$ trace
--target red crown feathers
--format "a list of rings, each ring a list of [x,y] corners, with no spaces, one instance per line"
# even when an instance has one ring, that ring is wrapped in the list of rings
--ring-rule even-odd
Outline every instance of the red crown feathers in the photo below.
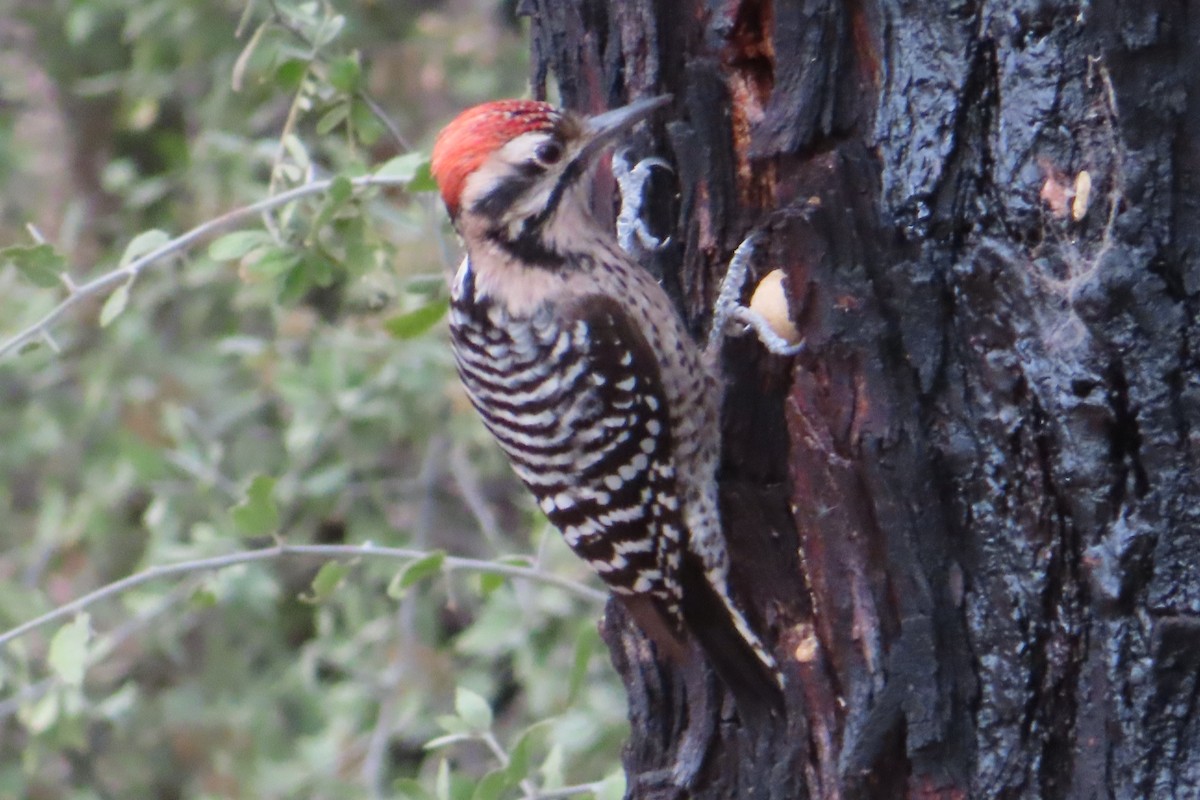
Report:
[[[500,100],[477,105],[462,112],[438,135],[433,148],[430,171],[439,186],[443,200],[452,218],[458,215],[462,190],[468,176],[478,168],[489,154],[517,136],[532,131],[548,131],[554,129],[561,116],[554,106],[544,102],[531,100]]]

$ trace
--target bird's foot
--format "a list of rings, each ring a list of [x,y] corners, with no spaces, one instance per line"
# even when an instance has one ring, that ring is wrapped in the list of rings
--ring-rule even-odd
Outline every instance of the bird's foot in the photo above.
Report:
[[[669,163],[659,157],[649,157],[633,163],[630,151],[623,150],[614,154],[612,161],[612,171],[617,182],[621,198],[621,208],[616,224],[618,243],[627,253],[634,254],[640,250],[654,252],[662,249],[671,241],[669,236],[659,239],[648,228],[642,212],[645,200],[646,184],[655,166],[673,172]]]
[[[756,231],[746,238],[734,252],[717,296],[706,352],[712,359],[719,353],[724,336],[730,333],[736,335],[753,329],[762,344],[771,353],[784,356],[794,356],[804,351],[805,347],[791,319],[781,273],[768,275],[759,283],[749,306],[740,304],[740,296],[754,255],[762,240],[762,234]]]

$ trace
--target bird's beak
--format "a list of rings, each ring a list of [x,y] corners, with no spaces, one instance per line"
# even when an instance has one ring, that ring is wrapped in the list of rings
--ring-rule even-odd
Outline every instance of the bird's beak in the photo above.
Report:
[[[630,129],[658,109],[670,103],[672,95],[661,95],[656,97],[640,100],[625,106],[589,118],[584,122],[586,143],[578,155],[586,161],[590,159],[624,132]]]

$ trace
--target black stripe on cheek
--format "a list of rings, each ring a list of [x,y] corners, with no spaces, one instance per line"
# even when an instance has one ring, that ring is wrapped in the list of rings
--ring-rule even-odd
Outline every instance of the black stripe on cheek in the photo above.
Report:
[[[531,236],[538,235],[541,229],[555,212],[567,189],[581,178],[584,170],[587,165],[583,159],[576,158],[565,167],[547,200],[545,208],[539,213],[525,222],[522,236]]]
[[[523,228],[521,234],[515,239],[508,239],[506,233],[500,229],[495,229],[489,232],[489,238],[517,259],[526,264],[532,266],[550,269],[563,267],[567,262],[564,255],[547,247],[540,237],[540,231],[531,232]]]
[[[494,219],[498,219],[513,206],[515,202],[533,186],[544,172],[544,168],[534,162],[526,162],[517,168],[516,174],[504,179],[494,188],[472,206],[472,212]]]
[[[525,220],[522,225],[518,236],[512,240],[505,239],[500,236],[494,237],[502,246],[516,257],[532,265],[555,268],[565,266],[567,261],[563,255],[546,247],[543,237],[543,229],[557,209],[568,189],[580,179],[588,164],[583,160],[577,159],[566,166],[548,197],[545,208],[537,214]]]

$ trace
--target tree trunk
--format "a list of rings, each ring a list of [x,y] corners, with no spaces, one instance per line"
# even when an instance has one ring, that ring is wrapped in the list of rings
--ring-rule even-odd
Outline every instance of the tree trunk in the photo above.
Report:
[[[533,31],[536,93],[544,94],[552,74],[565,105],[589,112],[665,91],[676,96],[673,108],[637,150],[666,156],[677,168],[678,208],[662,201],[651,212],[673,219],[673,243],[652,260],[699,333],[707,323],[716,284],[735,246],[753,229],[767,233],[756,274],[782,267],[808,351],[794,361],[768,355],[749,337],[728,345],[723,510],[735,566],[734,582],[786,664],[788,720],[739,723],[715,678],[657,663],[631,624],[611,606],[604,631],[629,692],[631,736],[625,755],[630,797],[771,798],[1177,798],[1200,796],[1200,323],[1200,9],[1194,3],[1033,0],[934,3],[815,0],[526,0]]]

